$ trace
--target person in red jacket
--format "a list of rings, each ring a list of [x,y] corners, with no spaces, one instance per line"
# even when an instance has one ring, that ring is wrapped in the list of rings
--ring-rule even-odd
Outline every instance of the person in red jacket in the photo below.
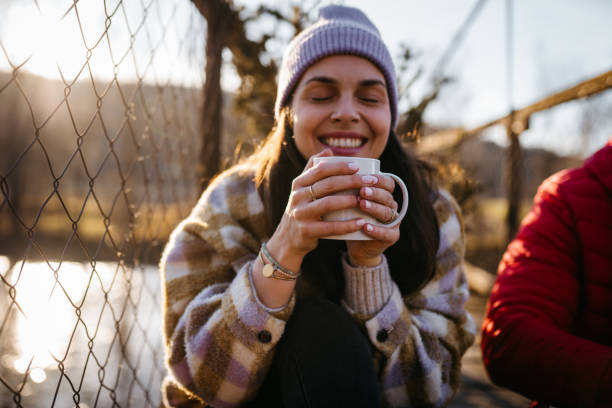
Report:
[[[582,167],[562,171],[545,180],[539,188],[531,210],[524,220],[516,237],[509,245],[499,265],[497,279],[492,291],[482,329],[482,352],[487,372],[494,383],[513,390],[533,400],[532,407],[612,407],[612,137],[603,148],[587,159]]]

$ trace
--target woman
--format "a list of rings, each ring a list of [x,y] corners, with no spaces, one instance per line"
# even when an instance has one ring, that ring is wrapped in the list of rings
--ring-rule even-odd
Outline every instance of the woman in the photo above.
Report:
[[[275,113],[277,126],[252,157],[222,174],[211,184],[192,213],[172,235],[161,261],[164,289],[164,320],[170,378],[165,385],[166,404],[170,406],[348,406],[445,406],[459,386],[461,356],[474,339],[474,323],[463,307],[469,293],[462,267],[463,239],[459,210],[448,194],[434,189],[427,166],[405,153],[392,129],[397,121],[396,79],[390,55],[373,23],[359,10],[341,6],[323,7],[318,22],[298,35],[289,46],[281,66]],[[395,228],[369,224],[361,218],[344,221],[323,221],[321,217],[330,211],[357,207],[385,224],[394,219],[398,205],[393,180],[385,176],[357,175],[357,167],[349,163],[313,163],[313,158],[334,155],[380,158],[383,171],[399,174],[409,189],[411,200],[406,218]],[[362,241],[335,241],[321,238],[361,230],[373,239]],[[334,194],[350,189],[358,189],[359,196]]]

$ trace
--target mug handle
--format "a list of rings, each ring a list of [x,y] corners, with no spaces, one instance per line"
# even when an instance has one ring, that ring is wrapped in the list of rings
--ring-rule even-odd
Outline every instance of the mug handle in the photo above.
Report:
[[[407,188],[401,178],[394,174],[388,173],[379,173],[379,174],[391,177],[395,180],[396,184],[400,184],[399,185],[402,191],[402,207],[398,216],[395,220],[390,223],[386,224],[380,224],[381,226],[388,227],[392,227],[400,223],[404,217],[407,211],[409,202],[409,196]]]

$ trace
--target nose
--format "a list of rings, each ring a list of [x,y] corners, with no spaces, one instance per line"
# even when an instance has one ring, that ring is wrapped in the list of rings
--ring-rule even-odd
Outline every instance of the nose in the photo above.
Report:
[[[354,99],[353,99],[352,95],[346,94],[348,95],[342,95],[334,106],[333,111],[331,115],[331,119],[335,122],[355,122],[359,120],[359,114],[356,108]]]

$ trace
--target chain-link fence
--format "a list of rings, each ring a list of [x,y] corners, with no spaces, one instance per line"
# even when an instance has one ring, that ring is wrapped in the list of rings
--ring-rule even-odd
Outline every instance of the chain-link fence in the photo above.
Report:
[[[79,1],[75,0],[23,1],[4,1],[0,8],[0,407],[158,407],[161,399],[159,385],[164,372],[160,319],[161,299],[156,262],[170,230],[186,215],[199,195],[195,172],[198,151],[206,24],[189,0]]]

